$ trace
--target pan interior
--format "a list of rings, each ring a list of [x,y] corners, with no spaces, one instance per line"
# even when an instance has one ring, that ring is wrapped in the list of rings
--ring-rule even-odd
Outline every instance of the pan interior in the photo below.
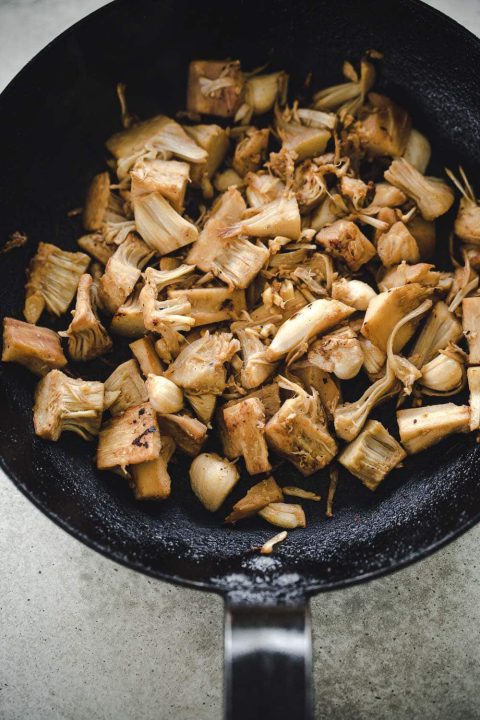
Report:
[[[278,0],[263,4],[245,0],[233,6],[213,0],[200,5],[182,0],[119,2],[102,9],[54,42],[20,74],[0,98],[0,164],[0,236],[5,239],[14,229],[27,232],[29,244],[1,257],[0,312],[21,318],[25,267],[41,239],[73,250],[81,230],[78,222],[67,217],[67,211],[80,206],[90,176],[104,168],[104,141],[120,124],[114,84],[126,82],[131,109],[142,118],[158,112],[172,113],[183,107],[187,66],[190,58],[240,57],[245,68],[255,68],[268,61],[270,69],[286,69],[292,76],[293,92],[301,92],[307,72],[313,71],[312,88],[339,81],[344,58],[358,59],[365,49],[374,48],[385,54],[378,86],[407,107],[446,164],[462,161],[473,173],[480,165],[480,119],[478,115],[480,43],[452,22],[416,2],[395,1],[385,4],[347,0],[288,3]],[[6,471],[34,502],[78,537],[116,559],[153,574],[221,589],[256,575],[260,566],[252,549],[274,533],[255,519],[233,529],[222,525],[225,508],[213,515],[204,511],[189,489],[188,463],[181,461],[172,468],[173,494],[167,502],[137,504],[122,479],[93,469],[94,445],[66,435],[55,445],[34,437],[31,414],[34,380],[20,368],[5,366],[0,369],[0,449]],[[324,504],[306,503],[308,529],[291,533],[270,564],[291,582],[317,588],[341,584],[390,568],[430,549],[472,522],[480,512],[476,467],[480,450],[473,438],[452,438],[431,451],[410,459],[372,494],[352,477],[341,476],[332,521],[324,517]],[[325,496],[329,477],[324,474],[301,483]],[[276,477],[283,483],[296,484],[295,471],[283,466]],[[85,368],[85,376],[108,375],[108,367],[100,363]],[[250,480],[244,477],[229,502],[243,494]]]

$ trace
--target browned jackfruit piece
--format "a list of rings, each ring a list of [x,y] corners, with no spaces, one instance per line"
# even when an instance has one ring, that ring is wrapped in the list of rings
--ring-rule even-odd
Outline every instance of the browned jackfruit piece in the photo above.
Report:
[[[260,398],[250,398],[241,401],[229,407],[224,407],[221,412],[220,433],[222,440],[225,454],[230,460],[242,456],[245,462],[247,472],[251,475],[268,472],[271,468],[268,458],[268,450],[265,437],[265,410]]]
[[[326,252],[334,257],[342,259],[350,269],[355,272],[359,270],[361,266],[370,261],[376,254],[375,248],[372,244],[360,230],[356,224],[352,222],[344,220],[338,220],[331,225],[320,230],[316,236],[316,241],[324,248]]]
[[[123,413],[106,422],[100,431],[97,452],[97,467],[101,469],[124,468],[130,465],[152,461],[159,457],[161,449],[161,439],[156,416],[149,403],[146,402],[129,408]]]
[[[245,90],[245,79],[238,60],[228,61],[195,60],[190,62],[189,68],[187,94],[187,110],[196,113],[214,115],[221,117],[233,117],[242,103]]]
[[[250,516],[261,510],[269,504],[275,502],[281,502],[283,499],[283,493],[272,476],[261,481],[250,488],[245,496],[234,505],[232,511],[227,517],[225,521],[228,523],[233,523]]]
[[[265,433],[269,447],[293,464],[304,476],[308,476],[328,465],[336,455],[338,449],[335,440],[330,434],[323,420],[323,414],[317,393],[309,394],[297,385],[295,397],[286,400],[278,411],[269,421],[265,429]]]
[[[16,362],[26,367],[34,373],[41,376],[46,375],[50,370],[62,368],[68,363],[61,346],[59,335],[51,329],[40,327],[6,316],[3,321],[3,349],[1,358],[3,362]]]
[[[196,457],[200,452],[207,438],[207,427],[200,421],[187,415],[171,414],[157,416],[162,434],[164,433],[172,437],[178,449],[192,457]]]

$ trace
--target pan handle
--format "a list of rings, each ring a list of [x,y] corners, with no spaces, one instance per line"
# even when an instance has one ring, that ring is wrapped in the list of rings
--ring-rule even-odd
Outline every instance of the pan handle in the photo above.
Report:
[[[225,720],[313,720],[312,655],[312,639],[309,607],[307,601],[297,605],[250,606],[232,604],[227,599],[225,613]]]

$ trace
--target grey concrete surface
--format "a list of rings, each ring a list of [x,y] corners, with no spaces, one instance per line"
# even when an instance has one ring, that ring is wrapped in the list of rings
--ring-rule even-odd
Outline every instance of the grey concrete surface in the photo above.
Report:
[[[221,718],[222,668],[222,603],[218,597],[157,582],[118,566],[78,543],[40,514],[0,472],[0,720],[207,720]],[[476,528],[431,558],[391,576],[358,587],[315,598],[312,603],[317,715],[328,720],[475,720],[480,717],[480,566],[478,559],[480,528]],[[73,22],[102,4],[99,0],[0,0],[0,88],[47,42]],[[480,3],[476,0],[432,0],[431,4],[449,14],[480,35]]]

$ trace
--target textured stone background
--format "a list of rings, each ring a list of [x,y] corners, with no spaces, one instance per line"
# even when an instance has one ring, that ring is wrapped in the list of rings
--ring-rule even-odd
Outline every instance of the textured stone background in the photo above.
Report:
[[[68,536],[37,511],[0,472],[0,719],[5,720],[153,720],[172,718],[179,720],[213,720],[221,718],[222,676],[222,602],[218,597],[153,581],[104,559]],[[475,529],[432,557],[392,576],[358,587],[315,598],[312,603],[315,653],[315,676],[318,717],[327,720],[472,720],[480,718],[478,691],[480,679],[480,568],[477,560],[480,528]],[[47,42],[79,18],[103,4],[100,0],[0,0],[0,89]],[[480,35],[480,3],[476,0],[434,0],[430,2]]]

